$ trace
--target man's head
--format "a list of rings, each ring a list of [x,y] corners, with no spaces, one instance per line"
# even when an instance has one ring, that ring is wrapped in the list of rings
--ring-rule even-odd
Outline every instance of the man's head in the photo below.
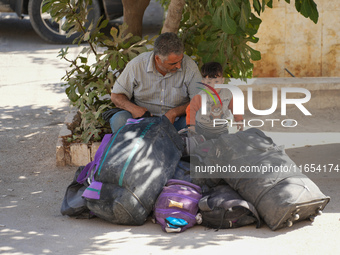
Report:
[[[175,33],[162,33],[156,40],[154,46],[155,64],[158,71],[164,75],[171,72],[176,72],[180,67],[181,69],[181,64],[183,57],[184,50],[184,46],[182,42]]]
[[[210,62],[205,64],[201,67],[201,72],[203,79],[204,77],[203,82],[209,85],[213,86],[216,84],[223,84],[224,82],[223,73],[223,69],[220,63],[216,62]]]

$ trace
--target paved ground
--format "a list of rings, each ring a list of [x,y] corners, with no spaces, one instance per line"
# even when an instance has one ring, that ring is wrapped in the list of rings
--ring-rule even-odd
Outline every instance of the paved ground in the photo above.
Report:
[[[55,166],[55,146],[60,127],[68,110],[68,102],[59,81],[68,65],[55,57],[61,46],[45,44],[35,33],[27,20],[21,21],[1,15],[0,20],[0,207],[0,254],[27,254],[186,254],[219,254],[223,253],[280,254],[340,254],[340,245],[338,239],[340,235],[340,205],[339,190],[340,176],[336,172],[332,178],[325,176],[313,179],[323,192],[331,197],[331,201],[326,208],[323,215],[317,218],[313,224],[307,221],[299,223],[288,229],[282,229],[274,232],[265,226],[259,229],[252,226],[231,230],[216,231],[197,226],[180,234],[167,234],[162,232],[159,226],[148,221],[145,225],[139,227],[119,226],[111,224],[99,219],[77,219],[61,216],[59,210],[65,190],[73,177],[76,167],[67,167],[59,168]],[[340,151],[339,109],[329,109],[325,111],[316,111],[313,119],[309,119],[306,126],[294,133],[269,131],[269,133],[277,143],[286,145],[288,154],[299,164],[340,164]],[[75,54],[80,48],[74,47],[70,50]],[[317,131],[314,125],[320,125]],[[311,131],[307,126],[313,126]]]

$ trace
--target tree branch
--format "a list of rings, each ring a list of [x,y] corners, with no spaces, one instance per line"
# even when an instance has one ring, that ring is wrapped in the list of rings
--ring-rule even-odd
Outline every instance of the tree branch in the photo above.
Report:
[[[179,29],[181,18],[182,20],[182,14],[185,3],[185,0],[171,0],[170,5],[169,3],[168,11],[161,33],[170,32],[177,33]]]

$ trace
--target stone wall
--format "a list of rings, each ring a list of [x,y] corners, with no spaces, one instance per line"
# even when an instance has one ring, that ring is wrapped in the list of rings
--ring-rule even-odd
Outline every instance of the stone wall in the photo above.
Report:
[[[340,77],[340,0],[314,0],[317,5],[319,13],[319,20],[317,24],[306,18],[296,11],[295,6],[295,1],[293,0],[288,4],[283,0],[279,1],[273,1],[273,9],[267,8],[261,16],[262,22],[257,36],[261,40],[256,44],[250,45],[262,53],[262,60],[254,62],[254,77],[290,77],[290,74],[284,69],[287,68],[295,77]]]

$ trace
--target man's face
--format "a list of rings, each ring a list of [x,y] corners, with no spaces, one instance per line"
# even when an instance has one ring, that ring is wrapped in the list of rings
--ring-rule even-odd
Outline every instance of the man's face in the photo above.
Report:
[[[179,68],[180,70],[182,61],[184,54],[178,55],[171,53],[168,57],[168,58],[163,61],[162,60],[158,55],[155,56],[155,60],[156,68],[160,73],[164,75],[167,73],[175,73]]]

